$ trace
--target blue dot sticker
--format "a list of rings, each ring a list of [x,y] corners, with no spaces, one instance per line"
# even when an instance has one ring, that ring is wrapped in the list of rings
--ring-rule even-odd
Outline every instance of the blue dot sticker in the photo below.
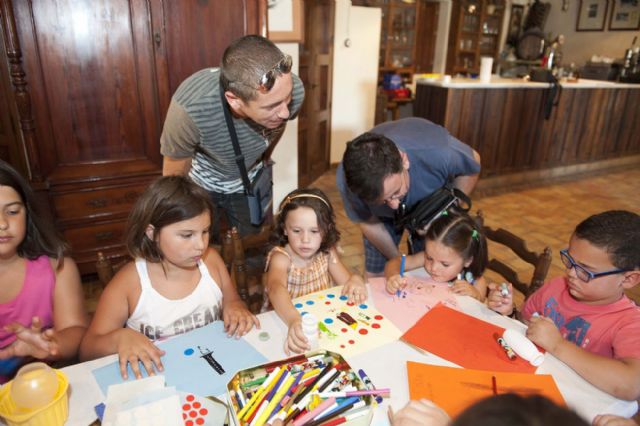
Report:
[[[327,324],[332,324],[334,322],[332,318],[325,318],[324,321]]]
[[[348,296],[344,295],[342,295],[338,298],[343,301],[348,300]]]
[[[327,297],[330,298],[335,298],[335,295],[333,294],[327,294]]]
[[[305,302],[307,303],[305,304],[310,305],[314,305],[314,301],[310,300],[309,300]]]
[[[299,309],[303,307],[303,304],[301,303],[296,303],[294,306],[294,307]]]
[[[185,356],[189,356],[193,355],[194,351],[195,350],[191,348],[187,348],[189,349],[184,350],[184,354]]]
[[[308,314],[308,312],[306,311],[302,311],[300,315],[303,316]]]
[[[364,304],[360,304],[359,307],[361,309],[367,309],[368,307],[368,305]]]

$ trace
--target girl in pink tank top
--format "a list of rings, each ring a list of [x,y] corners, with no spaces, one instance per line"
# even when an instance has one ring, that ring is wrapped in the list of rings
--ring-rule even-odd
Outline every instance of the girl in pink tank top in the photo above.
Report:
[[[51,361],[75,358],[88,321],[83,305],[83,296],[79,273],[75,264],[70,258],[64,258],[65,244],[55,231],[53,224],[47,222],[37,209],[33,192],[28,183],[8,164],[0,159],[0,274],[3,278],[0,292],[0,383],[4,383],[14,375],[18,367],[32,359]]]

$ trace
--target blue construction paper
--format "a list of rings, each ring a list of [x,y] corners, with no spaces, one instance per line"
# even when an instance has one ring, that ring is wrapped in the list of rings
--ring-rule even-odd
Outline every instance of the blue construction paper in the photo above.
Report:
[[[216,321],[208,325],[178,336],[157,345],[167,353],[161,358],[165,370],[162,374],[165,378],[166,386],[175,386],[178,390],[202,396],[213,396],[220,395],[226,392],[226,384],[237,371],[265,363],[267,359],[253,348],[250,344],[243,339],[228,338],[224,330],[222,321]],[[120,374],[118,362],[115,362],[96,369],[92,372],[103,393],[107,395],[107,389],[110,385],[124,382]],[[219,375],[201,354],[211,351],[213,358],[224,370],[224,374]],[[134,380],[132,369],[128,367],[129,380]],[[140,369],[145,377],[144,368],[140,364]]]

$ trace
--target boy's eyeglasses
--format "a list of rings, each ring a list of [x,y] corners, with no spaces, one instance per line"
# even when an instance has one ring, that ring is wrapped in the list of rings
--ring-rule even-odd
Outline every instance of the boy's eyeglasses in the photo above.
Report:
[[[269,92],[273,87],[278,76],[280,75],[289,73],[291,71],[292,63],[292,57],[286,53],[283,58],[271,69],[261,76],[258,85],[257,90],[263,93]]]
[[[567,249],[562,249],[564,250],[560,250],[560,256],[564,266],[568,269],[574,268],[576,273],[577,278],[584,282],[589,282],[590,280],[604,276],[617,274],[627,272],[627,270],[619,269],[596,273],[592,272],[577,264],[569,254]]]

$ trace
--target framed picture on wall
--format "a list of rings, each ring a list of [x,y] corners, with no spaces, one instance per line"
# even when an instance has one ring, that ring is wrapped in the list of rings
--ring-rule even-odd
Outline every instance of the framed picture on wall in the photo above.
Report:
[[[523,21],[524,11],[524,6],[515,4],[511,6],[511,12],[509,20],[509,25],[508,30],[507,41],[510,45],[515,46],[519,39]]]
[[[636,30],[640,29],[640,0],[613,0],[613,6],[609,26],[609,30]]]
[[[268,7],[269,39],[275,42],[303,42],[304,35],[303,30],[303,21],[304,15],[302,0],[268,0]]]
[[[605,22],[608,5],[608,0],[580,0],[580,5],[578,14],[578,18],[576,26],[576,31],[603,31],[605,27]]]

